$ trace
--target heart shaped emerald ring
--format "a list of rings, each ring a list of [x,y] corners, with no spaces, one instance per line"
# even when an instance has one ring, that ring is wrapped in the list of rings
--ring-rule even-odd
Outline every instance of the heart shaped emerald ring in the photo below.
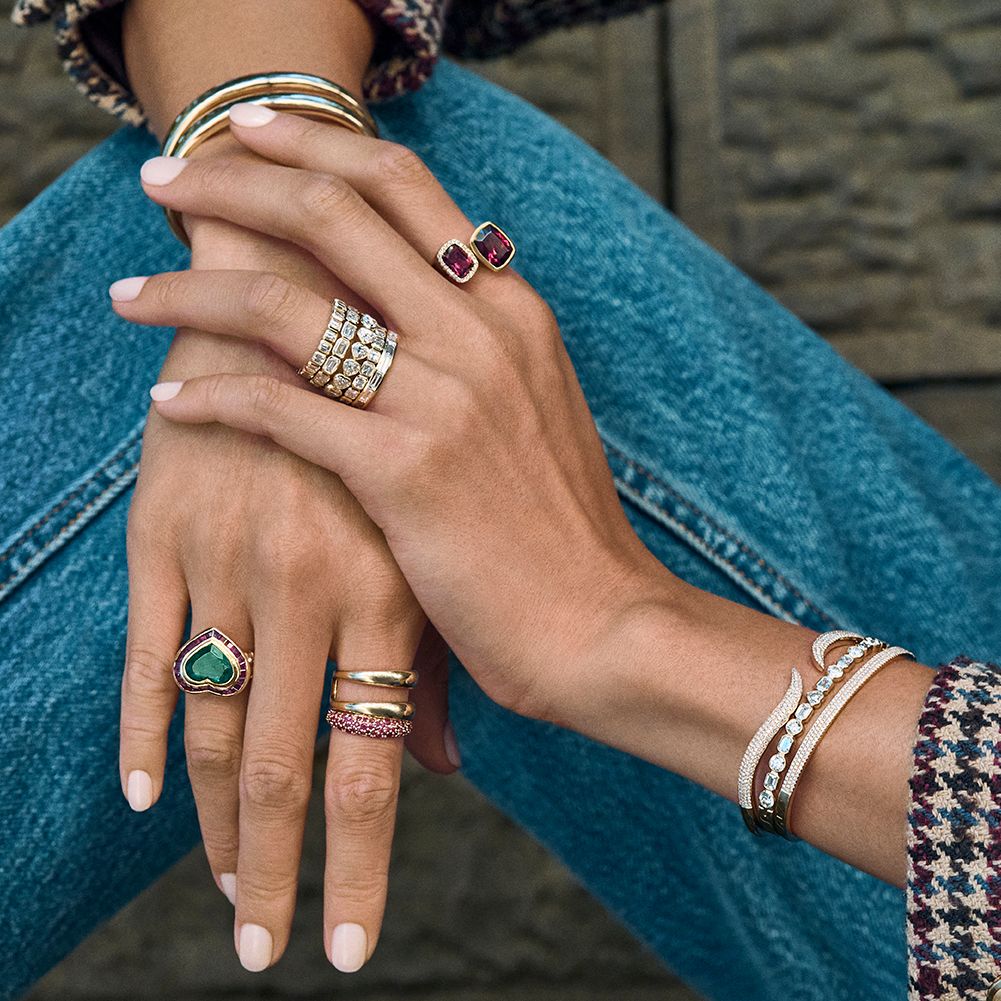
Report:
[[[178,651],[173,664],[173,675],[176,683],[181,690],[192,694],[205,692],[224,697],[235,695],[244,690],[250,682],[252,672],[253,654],[243,652],[240,647],[220,630],[211,627],[193,637]]]

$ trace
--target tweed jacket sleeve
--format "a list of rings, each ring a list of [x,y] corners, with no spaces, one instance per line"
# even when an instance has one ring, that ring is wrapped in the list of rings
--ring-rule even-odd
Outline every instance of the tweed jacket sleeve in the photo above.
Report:
[[[418,88],[429,76],[442,51],[463,57],[484,58],[513,50],[522,43],[554,27],[591,20],[602,20],[647,6],[652,0],[453,0],[357,0],[380,27],[374,59],[365,82],[365,98],[374,102]],[[14,24],[26,25],[52,20],[57,48],[69,76],[96,105],[133,125],[144,124],[145,116],[129,86],[121,51],[122,0],[16,0],[12,13]]]
[[[907,902],[910,1001],[966,1001],[994,999],[990,989],[1001,976],[1001,711],[1001,667],[961,657],[940,668],[928,694],[918,726],[910,781],[911,803],[909,808]]]

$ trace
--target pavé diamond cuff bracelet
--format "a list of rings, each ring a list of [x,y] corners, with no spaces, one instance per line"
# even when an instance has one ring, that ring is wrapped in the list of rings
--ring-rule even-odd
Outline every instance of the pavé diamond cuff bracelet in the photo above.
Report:
[[[781,775],[806,721],[850,668],[868,655],[871,650],[885,646],[880,640],[844,630],[837,630],[819,635],[812,646],[813,663],[823,675],[802,701],[802,678],[794,668],[791,683],[785,695],[753,737],[744,754],[738,775],[738,801],[745,823],[752,832],[785,833],[776,826],[775,810]],[[763,781],[763,788],[754,796],[754,780],[761,758],[774,737],[783,730]],[[848,641],[856,641],[835,663],[827,667],[825,663],[826,654],[833,645]]]
[[[790,840],[797,840],[791,829],[790,821],[792,801],[800,777],[808,761],[823,737],[848,702],[874,674],[889,662],[902,656],[914,656],[902,647],[892,646],[880,650],[855,671],[845,682],[821,712],[803,739],[784,778],[775,808],[773,824],[776,833]]]

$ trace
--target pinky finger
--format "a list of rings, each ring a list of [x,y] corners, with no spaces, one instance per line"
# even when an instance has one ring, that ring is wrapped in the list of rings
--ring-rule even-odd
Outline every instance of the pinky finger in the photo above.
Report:
[[[133,810],[144,811],[154,804],[162,793],[167,747],[167,734],[178,696],[172,673],[173,657],[182,640],[189,597],[179,568],[152,567],[130,557],[130,583],[126,656],[122,685],[120,740],[120,778],[123,792]]]

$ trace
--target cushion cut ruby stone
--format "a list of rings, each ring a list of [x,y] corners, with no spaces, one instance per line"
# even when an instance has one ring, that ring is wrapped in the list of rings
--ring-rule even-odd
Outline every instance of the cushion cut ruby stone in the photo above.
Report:
[[[475,260],[472,256],[461,244],[453,243],[446,248],[441,257],[442,262],[457,278],[462,279],[468,276],[475,264]]]
[[[474,248],[484,260],[494,268],[501,268],[509,261],[514,251],[512,242],[503,231],[492,223],[488,223],[481,227],[473,244]]]

